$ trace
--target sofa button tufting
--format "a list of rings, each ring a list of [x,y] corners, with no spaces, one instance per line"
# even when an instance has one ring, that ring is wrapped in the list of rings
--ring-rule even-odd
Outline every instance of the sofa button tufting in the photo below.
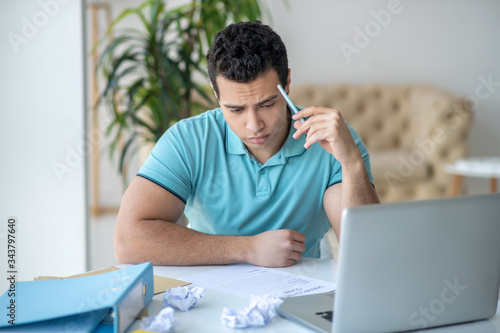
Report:
[[[357,107],[357,113],[358,115],[362,115],[365,111],[366,110],[366,106],[365,103],[359,103]]]
[[[393,100],[392,106],[392,110],[394,113],[398,113],[400,110],[400,102],[396,100],[394,102]]]

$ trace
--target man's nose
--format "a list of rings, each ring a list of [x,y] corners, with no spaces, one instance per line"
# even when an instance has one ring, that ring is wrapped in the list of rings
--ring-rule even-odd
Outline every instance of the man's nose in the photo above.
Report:
[[[264,124],[261,118],[259,117],[258,112],[251,110],[248,113],[247,121],[246,123],[246,127],[250,132],[255,133],[259,132],[264,126]]]

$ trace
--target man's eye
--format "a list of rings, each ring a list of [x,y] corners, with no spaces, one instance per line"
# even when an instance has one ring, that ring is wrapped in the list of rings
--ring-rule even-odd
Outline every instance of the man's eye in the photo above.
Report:
[[[235,113],[239,113],[243,110],[241,109],[230,109],[231,112]]]
[[[272,108],[270,107],[274,106],[275,103],[269,103],[271,104],[266,104],[261,107],[268,108]]]

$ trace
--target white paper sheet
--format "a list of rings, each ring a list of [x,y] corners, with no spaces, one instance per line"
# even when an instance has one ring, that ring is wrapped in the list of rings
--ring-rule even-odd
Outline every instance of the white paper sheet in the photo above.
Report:
[[[333,283],[303,276],[284,272],[279,270],[245,264],[237,264],[206,272],[187,276],[179,278],[185,281],[192,282],[193,284],[239,296],[249,298],[252,294],[257,295],[263,295],[268,294],[272,296],[283,298],[327,292],[335,290],[337,286]]]

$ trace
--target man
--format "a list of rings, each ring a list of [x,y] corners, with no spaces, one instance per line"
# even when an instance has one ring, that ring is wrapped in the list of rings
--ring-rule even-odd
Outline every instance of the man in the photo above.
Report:
[[[319,257],[321,239],[331,225],[339,236],[341,211],[344,207],[378,202],[371,175],[368,152],[357,134],[346,124],[338,110],[315,106],[305,108],[292,118],[285,101],[276,86],[280,83],[289,94],[291,78],[285,46],[278,35],[269,27],[258,22],[241,22],[228,26],[217,34],[207,55],[208,69],[212,87],[221,107],[177,123],[162,136],[124,195],[116,224],[114,239],[116,258],[123,263],[151,262],[156,265],[202,265],[244,262],[262,266],[279,267],[292,265],[303,256]],[[188,217],[191,228],[174,223],[184,214]]]

